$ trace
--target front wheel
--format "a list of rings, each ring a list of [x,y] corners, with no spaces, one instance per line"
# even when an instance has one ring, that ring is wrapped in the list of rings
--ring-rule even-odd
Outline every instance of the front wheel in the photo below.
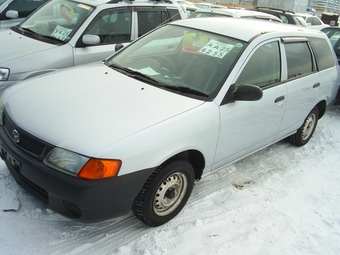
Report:
[[[133,205],[133,211],[137,217],[146,224],[152,226],[158,226],[167,222],[173,218],[179,213],[186,203],[192,191],[194,184],[194,171],[192,165],[188,162],[184,160],[177,160],[161,166],[155,170],[146,182],[136,198]]]
[[[317,124],[319,117],[319,110],[316,106],[309,114],[302,125],[297,131],[296,133],[290,136],[290,143],[291,143],[299,147],[304,145],[309,141],[313,134],[317,125]]]

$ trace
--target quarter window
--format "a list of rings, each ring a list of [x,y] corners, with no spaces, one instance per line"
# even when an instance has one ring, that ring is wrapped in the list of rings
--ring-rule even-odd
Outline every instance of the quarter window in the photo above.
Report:
[[[165,22],[169,21],[169,17],[165,8],[164,10],[158,9],[158,10],[153,9],[147,10],[149,9],[139,9],[138,12],[138,37],[139,37],[148,32],[154,29],[159,25]]]
[[[312,56],[308,46],[306,42],[290,42],[285,44],[285,48],[287,59],[287,66],[288,78],[293,78],[310,73],[313,71],[313,67]]]
[[[251,57],[244,68],[240,75],[235,84],[236,87],[242,84],[251,84],[256,85],[262,88],[272,85],[280,81],[281,72],[280,71],[281,69],[279,47],[278,42],[271,42],[260,47],[256,51]]]
[[[175,9],[168,9],[168,11],[170,15],[170,20],[168,21],[172,21],[179,20],[181,19],[181,16],[177,8]]]
[[[334,58],[330,48],[325,40],[317,38],[311,38],[309,39],[313,48],[314,54],[315,54],[318,68],[319,71],[329,68],[334,66]]]

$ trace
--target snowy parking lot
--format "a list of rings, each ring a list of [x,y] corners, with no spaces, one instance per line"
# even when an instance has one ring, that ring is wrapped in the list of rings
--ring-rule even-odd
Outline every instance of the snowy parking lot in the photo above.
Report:
[[[0,254],[117,254],[121,255],[136,254],[140,255],[159,254],[167,255],[178,254],[192,255],[205,254],[279,255],[296,254],[340,254],[340,104],[332,107],[319,122],[313,137],[305,147],[296,148],[286,141],[282,141],[206,177],[195,184],[193,193],[184,209],[176,218],[162,226],[155,228],[148,227],[135,218],[132,212],[126,216],[99,223],[91,224],[78,223],[65,218],[51,211],[47,207],[18,186],[9,173],[3,161],[0,162]]]

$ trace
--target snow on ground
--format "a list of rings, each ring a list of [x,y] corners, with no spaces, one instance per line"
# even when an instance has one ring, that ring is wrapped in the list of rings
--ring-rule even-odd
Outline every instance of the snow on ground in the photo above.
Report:
[[[192,196],[182,212],[174,219],[163,226],[151,228],[138,221],[131,213],[123,217],[95,224],[84,224],[69,220],[51,211],[16,184],[6,168],[4,162],[0,161],[0,254],[72,254],[110,254],[125,255],[136,254],[140,255],[159,254],[166,255],[181,254],[188,255],[207,254],[250,255],[325,254],[329,255],[340,254],[340,112],[340,105],[336,105],[321,119],[311,141],[304,147],[296,148],[284,140],[247,158],[206,177],[196,184]]]

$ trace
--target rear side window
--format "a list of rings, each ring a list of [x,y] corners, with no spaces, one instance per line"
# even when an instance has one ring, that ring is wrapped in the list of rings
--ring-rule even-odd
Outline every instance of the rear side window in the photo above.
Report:
[[[329,46],[325,40],[324,39],[316,38],[309,38],[311,44],[315,55],[316,56],[317,66],[319,71],[329,68],[333,67],[335,65],[334,63],[334,59],[333,54]]]
[[[148,32],[154,29],[161,24],[162,24],[169,21],[169,17],[166,8],[158,9],[139,8],[137,11],[138,19],[138,37],[139,37]]]
[[[179,9],[168,9],[169,14],[170,16],[170,20],[168,21],[171,21],[180,20],[181,18],[180,14],[178,10]]]
[[[282,15],[279,14],[280,18],[283,22],[288,24],[289,22],[288,18],[286,16]]]
[[[287,65],[288,79],[293,78],[310,73],[313,71],[313,59],[309,48],[307,44],[307,42],[288,42],[290,43],[285,43],[285,48],[287,60]]]

